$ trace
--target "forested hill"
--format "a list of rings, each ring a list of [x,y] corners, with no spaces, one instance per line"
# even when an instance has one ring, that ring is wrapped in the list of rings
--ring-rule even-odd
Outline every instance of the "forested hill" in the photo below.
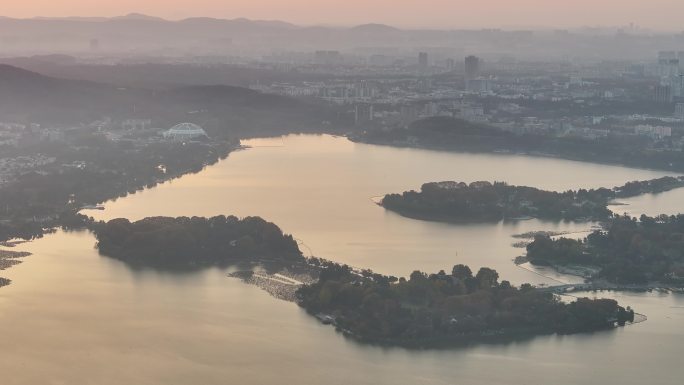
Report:
[[[86,124],[104,117],[115,119],[125,119],[133,117],[151,118],[161,127],[168,127],[180,121],[195,121],[208,130],[217,133],[228,130],[237,135],[283,134],[293,130],[304,131],[313,127],[320,130],[321,122],[334,116],[325,106],[282,96],[265,94],[245,88],[219,85],[213,86],[186,86],[160,90],[126,87],[88,81],[57,79],[8,65],[0,64],[0,112],[4,120],[52,125],[73,125]]]

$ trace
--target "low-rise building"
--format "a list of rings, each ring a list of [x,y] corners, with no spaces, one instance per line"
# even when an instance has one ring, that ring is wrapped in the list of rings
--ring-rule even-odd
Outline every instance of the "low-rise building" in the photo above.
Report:
[[[192,123],[181,123],[177,125],[166,131],[162,134],[164,138],[168,140],[179,141],[184,141],[202,138],[207,138],[208,136],[202,127]]]

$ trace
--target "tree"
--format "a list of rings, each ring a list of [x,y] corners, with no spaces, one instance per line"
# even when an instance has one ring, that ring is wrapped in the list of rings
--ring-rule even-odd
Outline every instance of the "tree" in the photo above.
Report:
[[[426,279],[427,278],[426,274],[420,271],[416,270],[411,273],[409,280],[411,282],[418,282]]]
[[[498,286],[498,282],[499,274],[494,270],[489,268],[483,267],[478,272],[475,278],[477,280],[478,284],[481,289],[486,289]]]
[[[472,273],[471,269],[467,266],[462,264],[458,264],[453,267],[452,272],[452,276],[460,280],[465,280],[469,278],[472,278]]]
[[[534,290],[534,286],[528,283],[525,283],[520,286],[520,291],[523,292],[529,292]]]

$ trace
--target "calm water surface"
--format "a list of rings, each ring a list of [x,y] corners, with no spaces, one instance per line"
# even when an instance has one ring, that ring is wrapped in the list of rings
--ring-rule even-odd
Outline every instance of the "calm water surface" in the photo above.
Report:
[[[666,173],[560,160],[504,155],[461,154],[354,144],[345,139],[328,136],[289,136],[284,138],[251,140],[245,143],[253,148],[231,154],[228,159],[204,171],[107,204],[105,211],[90,211],[97,218],[106,220],[119,217],[137,219],[157,215],[179,216],[233,214],[239,216],[258,215],[272,221],[304,243],[302,250],[315,255],[397,276],[407,276],[416,268],[431,272],[450,269],[455,263],[467,263],[473,268],[487,266],[495,268],[512,282],[548,283],[552,282],[513,266],[510,261],[522,251],[513,248],[511,235],[537,230],[547,230],[577,232],[589,230],[592,225],[545,222],[534,220],[511,223],[468,225],[441,224],[407,219],[373,204],[372,198],[388,193],[420,188],[424,182],[447,180],[465,181],[494,180],[555,190],[621,185],[630,180],[657,178]]]
[[[225,271],[213,269],[191,274],[174,274],[131,270],[125,264],[97,255],[91,234],[59,232],[19,248],[35,253],[22,264],[1,273],[14,282],[0,291],[0,371],[3,384],[385,384],[612,384],[680,384],[681,343],[684,339],[684,295],[603,293],[650,316],[648,322],[609,332],[567,337],[547,336],[524,342],[444,351],[411,351],[361,346],[318,324],[293,304],[276,300],[256,288],[225,277]],[[291,136],[285,138],[249,141],[252,149],[231,154],[228,159],[197,174],[106,204],[106,211],[93,213],[103,219],[126,217],[136,219],[152,215],[261,215],[296,236],[316,255],[389,274],[406,275],[416,268],[426,271],[450,268],[455,263],[495,267],[503,278],[515,282],[554,283],[552,279],[515,267],[510,260],[521,252],[513,247],[511,235],[531,230],[586,231],[590,225],[545,223],[534,220],[516,223],[463,226],[430,223],[402,218],[373,204],[372,196],[418,188],[424,182],[440,180],[499,180],[557,190],[619,185],[629,180],[659,177],[664,173],[566,161],[513,156],[456,154],[362,145],[327,136]],[[666,212],[678,212],[681,200],[655,201]],[[620,207],[652,208],[647,200]]]

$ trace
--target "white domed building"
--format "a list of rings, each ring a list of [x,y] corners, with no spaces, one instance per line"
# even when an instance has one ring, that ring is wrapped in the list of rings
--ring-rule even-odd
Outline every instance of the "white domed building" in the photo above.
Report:
[[[198,125],[191,123],[180,123],[170,129],[166,131],[162,134],[165,139],[177,141],[184,141],[202,138],[207,138],[208,136],[202,127]]]

